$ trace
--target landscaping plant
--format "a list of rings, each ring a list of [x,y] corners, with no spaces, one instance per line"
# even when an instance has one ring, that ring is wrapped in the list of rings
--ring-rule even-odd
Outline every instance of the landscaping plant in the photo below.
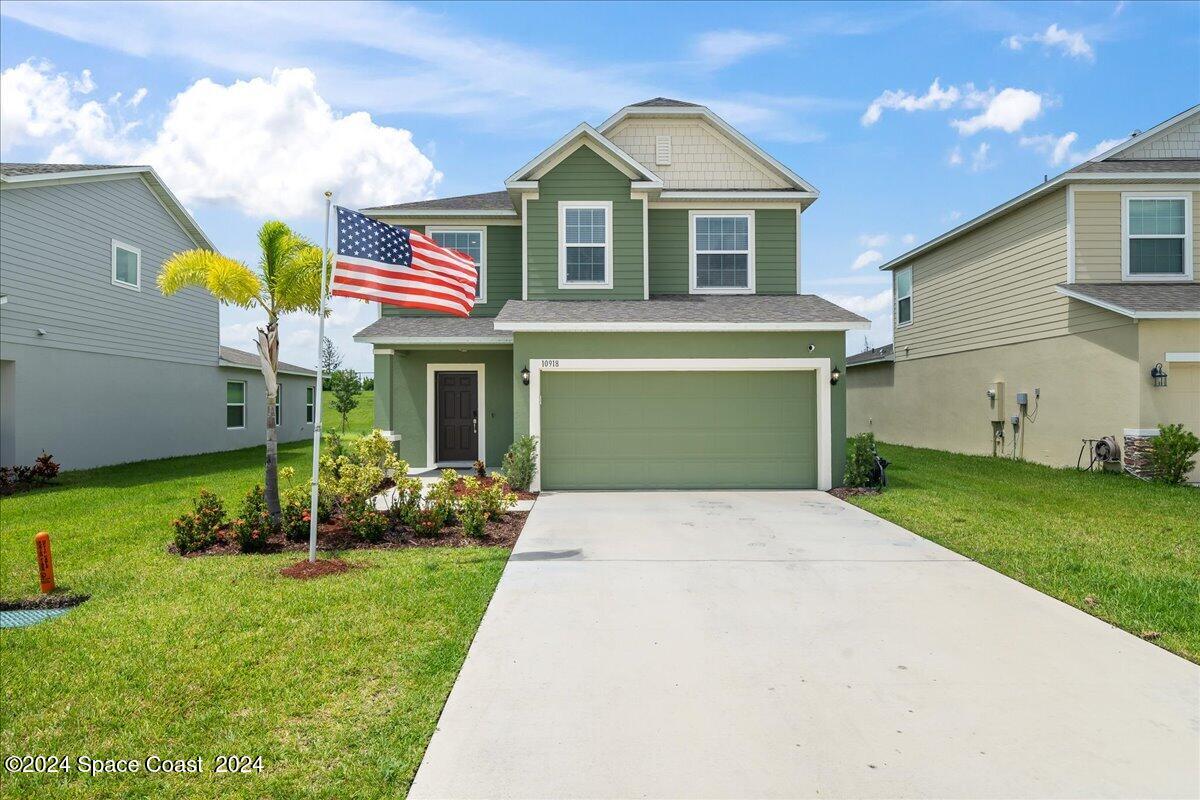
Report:
[[[52,456],[43,451],[33,465],[15,465],[11,467],[0,467],[0,494],[8,494],[18,490],[41,486],[51,483],[57,476],[60,469],[59,464],[53,460]]]
[[[256,342],[266,389],[266,419],[265,504],[271,519],[277,522],[281,513],[278,483],[278,443],[275,411],[278,386],[278,324],[280,315],[302,311],[315,314],[319,312],[322,262],[322,250],[280,221],[267,221],[259,230],[258,239],[261,252],[257,272],[242,262],[209,250],[197,249],[175,253],[163,265],[157,279],[158,289],[167,297],[189,287],[201,287],[224,304],[250,308],[259,307],[266,315],[266,325],[258,330]]]
[[[389,520],[387,515],[379,511],[369,502],[355,502],[343,509],[343,521],[353,535],[369,543],[375,543],[381,541],[389,526]]]
[[[391,445],[378,430],[369,435],[339,446],[339,454],[322,453],[320,458],[319,481],[319,492],[334,500],[343,511],[356,503],[364,503],[381,490],[385,480],[390,474],[397,481],[407,476],[408,465],[396,457]]]
[[[446,513],[448,523],[455,519],[458,509],[459,497],[457,491],[460,478],[456,471],[452,469],[444,469],[441,473],[441,478],[428,490],[428,504],[440,506]]]
[[[482,488],[478,479],[474,477],[469,477],[464,480],[466,493],[458,498],[458,517],[466,534],[475,537],[484,537],[488,515],[482,497]]]
[[[408,520],[408,524],[417,536],[430,537],[436,536],[448,522],[449,512],[444,503],[434,502],[427,502],[426,504],[415,509]]]
[[[330,389],[333,396],[332,406],[341,415],[342,431],[346,430],[348,416],[358,405],[358,397],[362,391],[362,384],[356,372],[348,369],[342,369],[334,372],[330,377]]]
[[[414,477],[400,476],[395,479],[395,491],[388,510],[388,514],[395,526],[407,524],[415,512],[420,509],[423,485],[420,479]]]
[[[874,433],[867,432],[851,437],[848,443],[844,484],[849,487],[867,487],[875,484],[876,480],[874,476],[876,455]]]
[[[174,532],[174,543],[181,555],[205,549],[215,544],[218,540],[220,529],[225,522],[225,512],[222,502],[216,494],[207,489],[201,489],[194,503],[193,512],[184,514],[172,521]]]
[[[242,553],[260,552],[264,550],[276,528],[277,523],[273,520],[267,506],[263,487],[257,483],[246,495],[238,518],[232,522],[233,535]]]
[[[507,477],[509,486],[518,491],[528,491],[533,479],[536,463],[537,441],[535,436],[525,435],[518,438],[511,446],[503,458],[502,464],[503,472]]]
[[[508,490],[508,482],[506,476],[500,473],[492,473],[490,485],[480,488],[480,496],[486,514],[489,519],[495,521],[502,519],[504,515],[515,506],[518,500],[518,496]]]
[[[476,477],[481,479],[486,477],[486,463],[481,459],[477,459],[473,464],[473,470]]]
[[[1167,424],[1159,427],[1159,434],[1152,440],[1149,456],[1156,480],[1169,484],[1176,485],[1182,484],[1195,466],[1194,456],[1200,452],[1200,438],[1180,424]]]

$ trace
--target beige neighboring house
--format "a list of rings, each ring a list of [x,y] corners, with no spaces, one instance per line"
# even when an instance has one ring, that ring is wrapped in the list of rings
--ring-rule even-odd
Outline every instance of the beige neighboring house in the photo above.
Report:
[[[1146,447],[1163,423],[1181,423],[1200,434],[1200,245],[1195,236],[1200,220],[1200,109],[1198,105],[881,266],[893,275],[894,344],[847,360],[848,432],[872,431],[884,441],[978,454],[996,454],[1060,466],[1076,464],[1083,439],[1113,436],[1121,446],[1125,469],[1146,476]],[[1200,482],[1200,468],[1190,476]]]

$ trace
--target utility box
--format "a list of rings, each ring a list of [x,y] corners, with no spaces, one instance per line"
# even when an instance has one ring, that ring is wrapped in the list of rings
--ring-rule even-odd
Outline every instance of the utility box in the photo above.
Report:
[[[1019,407],[1023,408],[1028,405],[1028,394],[1025,392],[1018,392],[1016,396],[1016,402]]]
[[[1001,423],[1005,422],[1004,409],[1004,401],[1003,403],[1005,384],[1003,381],[998,381],[991,384],[988,390],[988,398],[990,406],[989,412],[991,421]]]

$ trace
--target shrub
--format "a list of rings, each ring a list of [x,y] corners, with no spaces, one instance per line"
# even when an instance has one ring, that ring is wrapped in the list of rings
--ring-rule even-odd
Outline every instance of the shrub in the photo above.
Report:
[[[844,484],[849,487],[864,487],[872,485],[875,481],[874,475],[875,467],[875,441],[873,433],[867,432],[856,435],[849,440],[847,451],[846,470],[844,480]]]
[[[419,478],[412,477],[398,477],[396,481],[395,492],[387,513],[395,525],[407,524],[414,513],[420,508],[423,485]]]
[[[477,459],[473,464],[473,470],[476,477],[481,479],[486,477],[486,463],[481,459]]]
[[[439,506],[445,511],[448,522],[454,519],[458,510],[459,498],[456,490],[460,479],[458,474],[452,469],[444,469],[441,474],[441,478],[431,487],[428,493],[427,504]]]
[[[446,524],[449,516],[444,505],[435,503],[430,503],[424,506],[417,507],[410,516],[408,523],[416,535],[426,537],[436,536]]]
[[[343,519],[347,527],[353,535],[371,543],[381,541],[389,526],[387,515],[374,508],[372,504],[368,503],[356,503],[343,510]]]
[[[492,520],[500,520],[507,512],[513,508],[518,500],[518,496],[508,490],[508,484],[506,476],[500,473],[492,473],[491,477],[492,481],[490,485],[481,489],[480,494],[483,505],[488,518]]]
[[[519,438],[514,442],[505,455],[502,462],[503,473],[507,476],[509,485],[514,489],[520,491],[528,491],[534,476],[537,446],[537,439],[532,436],[526,435]]]
[[[481,487],[477,478],[471,477],[466,479],[467,493],[459,497],[458,515],[465,533],[474,537],[483,537],[488,517],[482,497]]]
[[[60,465],[53,460],[52,456],[43,451],[40,456],[36,459],[32,469],[34,482],[43,484],[48,483],[54,479],[58,474],[60,470]]]
[[[398,481],[407,476],[408,465],[396,457],[391,445],[378,430],[369,435],[340,446],[336,451],[322,454],[320,459],[319,482],[320,493],[335,501],[342,510],[356,504],[363,504],[380,490],[385,478],[390,474]]]
[[[309,536],[311,518],[310,503],[307,498],[302,503],[291,497],[281,502],[281,526],[283,534],[288,541],[296,542],[303,541]]]
[[[1156,480],[1173,485],[1183,484],[1195,465],[1193,458],[1200,450],[1200,438],[1180,424],[1167,424],[1159,427],[1159,434],[1152,440],[1149,456]]]
[[[194,503],[193,511],[180,516],[172,522],[174,529],[174,539],[176,547],[181,554],[199,551],[212,546],[217,542],[220,528],[225,523],[225,511],[219,498],[211,490],[201,489]]]
[[[25,489],[50,483],[58,475],[60,468],[59,464],[53,461],[53,457],[43,451],[33,465],[18,465],[0,468],[0,494],[8,494],[21,489]]]
[[[233,533],[240,550],[244,553],[260,552],[266,547],[275,528],[267,509],[262,486],[256,484],[245,496],[239,517],[232,522]]]

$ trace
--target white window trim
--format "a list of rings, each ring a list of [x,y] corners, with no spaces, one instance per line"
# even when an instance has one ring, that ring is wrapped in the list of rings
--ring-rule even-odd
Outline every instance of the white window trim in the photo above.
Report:
[[[226,380],[226,402],[225,404],[227,411],[230,406],[241,406],[242,410],[242,426],[228,426],[228,414],[226,414],[226,430],[242,430],[246,428],[247,406],[247,385],[245,381],[240,381]],[[230,403],[228,400],[228,384],[240,383],[242,387],[243,401],[240,403]]]
[[[275,422],[276,428],[280,427],[281,421],[283,404],[282,401],[283,388],[282,384],[277,384],[276,400],[275,405],[276,412],[275,417],[276,417]]]
[[[915,316],[915,302],[913,299],[915,292],[915,285],[913,281],[912,271],[912,267],[908,266],[893,271],[893,311],[896,328],[907,327],[911,325]],[[902,298],[898,296],[896,288],[899,274],[905,272],[909,274],[910,291],[906,296],[910,301],[910,316],[907,322],[900,322],[899,317],[899,303]]]
[[[315,419],[315,406],[316,386],[305,386],[305,424],[312,425]]]
[[[473,225],[456,226],[452,225],[439,225],[426,227],[426,234],[432,239],[434,233],[445,232],[472,232],[480,234],[480,260],[478,267],[479,295],[476,299],[477,304],[487,303],[487,226]]]
[[[141,262],[141,249],[114,238],[111,241],[111,281],[113,285],[128,289],[135,291],[140,291]],[[134,253],[136,256],[136,265],[137,279],[135,283],[128,283],[117,278],[117,264],[116,257],[118,248]]]
[[[689,274],[689,293],[694,294],[754,294],[756,290],[755,245],[755,211],[746,209],[726,210],[690,210],[688,232]],[[696,219],[702,217],[745,217],[748,221],[748,237],[746,254],[748,258],[746,287],[727,287],[699,288],[697,282]],[[722,252],[741,252],[739,251],[718,251]]]
[[[613,219],[612,212],[613,206],[611,201],[558,201],[558,256],[559,268],[558,289],[611,289],[613,285]],[[605,210],[605,280],[601,282],[597,281],[568,281],[566,275],[566,212],[567,208],[600,208]],[[589,246],[572,244],[571,246]]]
[[[426,370],[426,470],[444,466],[471,466],[466,462],[438,462],[436,456],[436,372],[475,372],[477,377],[478,448],[477,460],[485,460],[486,446],[486,426],[485,365],[481,363],[428,363]]]
[[[1158,191],[1148,192],[1122,192],[1121,229],[1121,264],[1123,281],[1136,282],[1184,282],[1193,280],[1193,243],[1191,192]],[[1172,274],[1130,274],[1130,264],[1129,247],[1131,236],[1129,232],[1129,203],[1130,199],[1155,199],[1182,200],[1184,204],[1183,272]],[[1140,235],[1135,238],[1180,238],[1176,235]]]
[[[817,383],[817,459],[818,463],[817,488],[822,491],[832,488],[831,363],[829,358],[702,358],[648,359],[531,359],[528,365],[530,372],[529,397],[529,435],[541,438],[541,372],[546,371],[629,372],[634,371],[668,372],[757,371],[815,371]],[[543,448],[538,446],[532,491],[541,491],[541,455]]]

